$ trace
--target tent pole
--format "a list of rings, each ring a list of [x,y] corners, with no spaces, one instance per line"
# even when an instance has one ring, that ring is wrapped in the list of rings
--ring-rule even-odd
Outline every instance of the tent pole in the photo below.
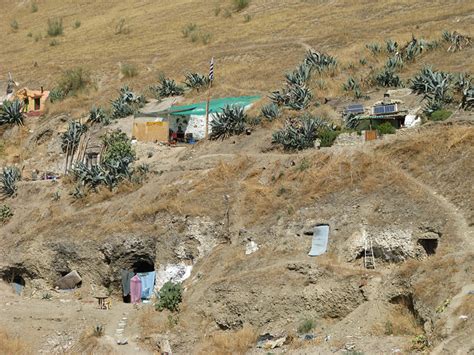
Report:
[[[212,81],[210,81],[209,84],[208,88],[208,92],[206,104],[206,114],[205,133],[205,139],[209,138],[208,137],[209,125],[209,110],[211,93]]]

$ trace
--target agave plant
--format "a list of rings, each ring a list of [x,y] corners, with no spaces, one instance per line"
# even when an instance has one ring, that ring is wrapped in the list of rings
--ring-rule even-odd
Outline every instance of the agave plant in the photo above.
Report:
[[[395,41],[390,39],[386,41],[386,49],[388,53],[393,54],[397,52],[398,48],[398,43]]]
[[[288,99],[285,105],[291,109],[296,110],[302,110],[308,107],[313,96],[311,90],[305,86],[293,85],[295,86],[290,87],[288,94]]]
[[[108,125],[110,122],[109,118],[106,113],[101,107],[97,107],[93,106],[90,111],[88,121],[92,123],[97,123],[101,124]]]
[[[324,129],[328,129],[329,127],[327,123],[323,120],[321,118],[308,116],[304,116],[297,119],[291,119],[287,120],[285,127],[278,131],[273,133],[272,138],[272,143],[277,144],[282,144],[285,150],[301,150],[313,147],[315,141],[318,137],[318,132]]]
[[[449,43],[450,45],[448,49],[449,52],[454,52],[459,51],[471,45],[471,38],[468,36],[463,35],[455,31],[454,32],[444,31],[443,30],[442,36],[443,40]]]
[[[402,68],[404,64],[403,59],[400,55],[394,55],[388,59],[385,65],[386,68],[392,70],[400,69]]]
[[[287,83],[289,86],[294,85],[302,86],[303,85],[309,81],[311,76],[311,66],[304,63],[302,63],[291,73],[289,73],[285,74],[286,79]]]
[[[450,102],[450,97],[449,93],[451,85],[451,80],[452,78],[450,74],[439,71],[434,71],[429,67],[424,67],[411,81],[411,89],[417,94],[423,94],[426,98],[435,97],[440,99],[444,102]]]
[[[62,134],[61,138],[62,142],[61,147],[64,153],[68,152],[69,154],[73,154],[76,150],[79,144],[81,137],[87,130],[87,126],[82,124],[78,121],[70,122],[67,131]]]
[[[337,62],[336,58],[329,55],[312,50],[307,51],[304,63],[308,65],[313,69],[317,70],[319,72],[333,68],[337,66]]]
[[[23,106],[19,100],[15,100],[11,102],[9,101],[4,101],[0,108],[0,125],[5,124],[10,124],[23,125],[24,115],[22,111]]]
[[[274,104],[273,102],[262,107],[261,111],[262,115],[270,121],[271,121],[277,117],[278,117],[279,113],[279,109],[278,105]]]
[[[374,79],[377,84],[384,87],[397,87],[402,86],[402,82],[400,78],[397,74],[395,74],[393,70],[390,69],[385,67],[377,74],[376,75]]]
[[[245,115],[243,107],[234,105],[226,105],[223,109],[222,113],[217,114],[215,118],[211,122],[211,130],[210,139],[214,140],[219,139],[224,139],[233,135],[238,135],[244,132],[245,128],[246,115]]]
[[[112,116],[114,119],[123,118],[133,114],[141,107],[143,107],[145,100],[144,96],[135,94],[128,86],[123,86],[119,92],[119,96],[116,100],[112,101]]]
[[[17,190],[16,182],[21,179],[21,175],[19,169],[13,166],[8,166],[10,167],[5,167],[0,175],[0,181],[2,185],[1,188],[2,195],[9,197],[14,196]]]
[[[428,42],[423,39],[418,39],[412,35],[412,39],[402,48],[401,53],[401,54],[406,61],[414,61],[415,58],[420,55],[423,51],[429,47]]]
[[[208,86],[209,82],[209,78],[207,76],[197,73],[192,73],[190,72],[185,74],[185,82],[184,82],[187,87],[191,89],[195,89],[199,91],[202,87],[204,87]]]
[[[460,107],[465,110],[473,110],[474,108],[474,87],[471,83],[471,85],[464,88],[462,94],[462,99]]]
[[[381,45],[378,43],[373,42],[375,43],[370,43],[366,45],[366,48],[370,50],[373,55],[377,55],[377,54],[381,53],[382,49]]]
[[[159,84],[151,87],[150,88],[157,98],[162,98],[181,95],[184,93],[184,89],[180,86],[172,79],[164,78],[166,77],[162,76],[159,79]]]
[[[342,87],[344,91],[349,92],[353,92],[353,94],[355,98],[359,98],[363,97],[363,94],[361,90],[360,85],[356,79],[355,80],[352,76],[350,77],[349,77],[346,83],[344,83]]]
[[[285,105],[288,103],[289,97],[287,92],[286,91],[286,90],[281,91],[277,90],[270,93],[269,98],[273,103],[279,106]]]

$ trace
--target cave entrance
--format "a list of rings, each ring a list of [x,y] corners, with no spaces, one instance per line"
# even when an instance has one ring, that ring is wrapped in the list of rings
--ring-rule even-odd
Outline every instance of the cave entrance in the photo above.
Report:
[[[123,301],[125,303],[131,303],[131,279],[134,275],[138,275],[140,278],[142,286],[142,299],[149,299],[153,293],[154,286],[155,282],[155,267],[153,258],[144,256],[146,257],[136,257],[131,264],[130,268],[127,270],[122,270],[122,279]]]
[[[155,271],[154,262],[144,259],[140,259],[136,261],[132,264],[132,269],[134,273],[144,273],[151,272]]]
[[[434,255],[438,246],[438,239],[419,239],[418,242],[423,248],[427,254],[428,255]]]

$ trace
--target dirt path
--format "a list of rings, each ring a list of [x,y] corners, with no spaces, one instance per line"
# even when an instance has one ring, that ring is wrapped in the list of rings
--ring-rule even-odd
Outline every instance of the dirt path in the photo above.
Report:
[[[430,186],[424,183],[407,172],[406,170],[400,168],[396,171],[400,171],[405,179],[425,192],[432,198],[436,200],[439,206],[443,208],[448,214],[454,228],[455,228],[454,233],[458,238],[461,244],[456,245],[458,250],[465,254],[467,250],[472,249],[473,246],[472,231],[467,221],[462,213],[458,211],[458,208],[445,197],[440,194]]]
[[[114,351],[118,354],[130,355],[135,354],[151,354],[151,353],[140,348],[134,340],[138,336],[140,331],[130,317],[134,317],[134,310],[130,304],[125,304],[117,301],[111,311],[110,315],[107,319],[107,322],[105,330],[105,336],[110,346],[114,347]]]

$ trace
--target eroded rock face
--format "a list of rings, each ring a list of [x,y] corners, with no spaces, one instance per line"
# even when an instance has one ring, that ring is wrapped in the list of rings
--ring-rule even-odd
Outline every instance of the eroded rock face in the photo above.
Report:
[[[341,277],[328,271],[307,263],[290,263],[283,269],[273,270],[271,276],[260,271],[253,274],[247,274],[236,280],[222,282],[212,285],[206,293],[203,308],[204,313],[215,320],[216,324],[222,329],[235,329],[246,323],[261,327],[287,320],[295,321],[303,314],[324,318],[343,318],[365,301],[363,294],[359,289],[360,277]]]

